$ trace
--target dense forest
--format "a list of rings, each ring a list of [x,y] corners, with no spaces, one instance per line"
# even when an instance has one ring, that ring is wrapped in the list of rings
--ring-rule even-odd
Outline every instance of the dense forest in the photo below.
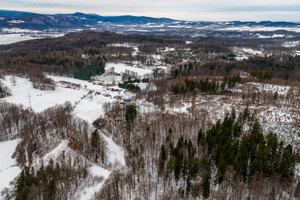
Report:
[[[127,113],[128,108],[123,108],[118,105],[112,105],[111,109],[107,114],[106,130],[113,133],[121,144],[125,146],[128,153],[128,171],[121,173],[117,171],[97,199],[129,199],[132,192],[143,198],[150,198],[153,194],[158,199],[193,199],[197,198],[222,199],[265,199],[270,198],[283,199],[286,192],[298,199],[297,180],[294,179],[295,167],[300,160],[299,152],[295,152],[290,144],[283,144],[274,133],[262,134],[263,128],[254,113],[251,113],[247,107],[239,113],[234,110],[225,114],[224,118],[219,120],[204,132],[201,125],[202,115],[191,118],[183,115],[174,117],[162,114],[146,114],[138,113],[135,120],[130,121],[123,119],[118,113]],[[121,127],[117,130],[113,127]]]
[[[161,150],[159,158],[159,174],[167,180],[170,175],[177,183],[180,179],[184,182],[185,188],[180,188],[179,191],[182,195],[198,197],[201,191],[204,198],[208,198],[210,189],[210,180],[216,184],[222,184],[222,182],[233,183],[239,180],[248,183],[255,179],[259,181],[265,178],[280,177],[280,181],[289,181],[294,176],[294,172],[296,157],[299,163],[299,155],[294,154],[291,145],[285,147],[272,132],[265,136],[263,136],[259,122],[255,121],[247,108],[237,116],[234,109],[231,114],[227,113],[224,119],[218,122],[205,132],[200,129],[196,143],[181,137],[173,144],[170,138],[172,133],[171,128],[165,143],[161,145]],[[248,133],[242,134],[244,127],[246,123],[250,124]]]

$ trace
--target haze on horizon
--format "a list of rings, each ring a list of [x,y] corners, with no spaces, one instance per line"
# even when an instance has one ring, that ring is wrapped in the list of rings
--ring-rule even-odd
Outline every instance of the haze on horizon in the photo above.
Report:
[[[25,11],[46,14],[69,13],[79,12],[88,13],[93,13],[105,16],[112,15],[130,15],[156,17],[166,17],[181,20],[204,21],[231,21],[235,20],[242,21],[285,21],[300,22],[300,0],[263,0],[265,1],[257,0],[248,1],[244,0],[217,0],[208,2],[207,0],[187,0],[183,1],[177,0],[153,0],[149,1],[145,0],[114,0],[110,1],[96,0],[85,1],[81,0],[66,0],[62,1],[58,0],[0,0],[1,9],[12,10]]]

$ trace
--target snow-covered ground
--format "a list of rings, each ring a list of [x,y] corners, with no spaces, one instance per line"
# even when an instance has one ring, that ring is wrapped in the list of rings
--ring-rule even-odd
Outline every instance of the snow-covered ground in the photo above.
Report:
[[[112,43],[107,45],[108,46],[119,47],[123,47],[132,48],[133,50],[132,55],[135,56],[139,53],[138,45],[137,44],[129,43]]]
[[[46,90],[44,91],[32,88],[32,84],[28,79],[24,78],[16,77],[16,86],[10,81],[12,76],[6,76],[3,82],[11,91],[12,95],[7,97],[1,100],[17,104],[21,104],[25,107],[31,107],[34,111],[39,112],[44,110],[57,104],[62,104],[68,101],[75,106],[75,114],[79,117],[86,120],[91,123],[100,116],[104,114],[102,108],[103,103],[116,101],[116,96],[119,97],[129,98],[132,97],[132,93],[127,92],[121,89],[116,86],[112,87],[108,87],[101,85],[95,84],[91,82],[71,78],[56,76],[49,76],[48,77],[54,80],[56,84],[55,90]],[[67,84],[76,84],[79,88],[73,89],[68,87]],[[119,89],[116,91],[112,91],[112,89]],[[99,78],[101,82],[102,77]],[[103,82],[108,81],[104,80]]]
[[[107,79],[106,75],[96,77],[96,83],[71,78],[56,76],[47,76],[57,82],[63,81],[80,85],[80,90],[75,90],[71,89],[71,94],[62,94],[67,101],[74,102],[75,108],[74,113],[76,116],[89,122],[90,124],[98,118],[104,115],[103,104],[107,102],[111,102],[118,101],[118,97],[122,97],[124,99],[133,97],[133,94],[117,87],[117,86],[108,87],[101,85],[95,84],[99,81],[101,84],[106,83],[111,84],[111,79]],[[54,90],[53,95],[55,96],[59,95]],[[58,86],[56,90],[60,90]],[[64,89],[68,89],[70,88],[62,88]]]
[[[37,37],[33,37],[32,35],[14,34],[0,34],[0,45],[4,45],[18,42],[23,41],[35,39],[37,39]]]
[[[90,173],[95,177],[103,177],[104,179],[100,183],[93,185],[89,187],[84,188],[83,191],[80,191],[77,198],[80,200],[91,200],[96,192],[98,192],[102,187],[106,179],[108,179],[111,173],[111,172],[101,167],[94,165],[91,167],[90,168]]]
[[[282,38],[286,35],[283,34],[280,34],[266,35],[256,34],[258,38],[262,39],[275,38]]]
[[[283,86],[271,84],[266,84],[251,82],[244,84],[244,87],[253,86],[258,89],[258,92],[262,93],[263,91],[268,92],[274,93],[273,94],[277,92],[279,96],[280,95],[286,95],[290,89],[292,87],[288,86]]]
[[[236,55],[236,60],[242,60],[247,59],[251,56],[262,56],[263,54],[262,50],[257,50],[249,48],[239,48],[235,47],[234,46],[233,51]]]
[[[42,158],[43,162],[47,165],[50,160],[51,159],[56,160],[56,159],[63,151],[70,150],[68,146],[69,141],[67,140],[62,140],[61,143],[58,144],[53,150],[49,152],[45,155]]]
[[[84,90],[78,90],[76,91],[72,89],[68,88],[58,87],[53,91],[43,91],[33,88],[32,83],[28,79],[16,77],[16,83],[15,87],[10,80],[12,76],[6,76],[3,82],[7,87],[11,89],[12,96],[7,97],[3,100],[16,104],[21,104],[25,107],[31,107],[35,112],[40,112],[44,110],[57,104],[62,104],[69,100],[73,104],[81,99],[81,97],[85,95],[88,92]]]
[[[21,20],[10,20],[12,21],[8,21],[8,23],[18,24],[23,23],[25,23],[25,21]]]
[[[3,30],[2,28],[2,33],[0,35],[0,45],[5,45],[23,41],[31,40],[36,39],[47,38],[51,38],[60,37],[65,35],[65,33],[54,32],[52,33],[43,32],[36,30],[25,29],[11,28],[4,28]]]
[[[289,42],[285,42],[281,45],[284,47],[288,48],[295,47],[299,45],[300,45],[300,41],[291,41]]]
[[[120,63],[107,63],[106,68],[108,70],[114,68],[114,72],[117,73],[122,74],[128,71],[134,72],[138,74],[138,76],[143,76],[147,74],[151,74],[152,72],[152,70],[150,69],[139,67],[131,66],[126,64]]]
[[[264,32],[262,31],[269,32],[281,30],[284,30],[298,33],[300,32],[300,28],[296,27],[271,27],[257,26],[253,27],[245,26],[239,26],[237,27],[231,27],[219,29],[217,30],[224,31],[238,31],[243,32],[241,31],[258,32]]]
[[[264,53],[260,50],[256,50],[249,48],[234,48],[234,51],[239,52],[241,52],[252,55],[261,55]]]
[[[16,33],[26,33],[28,34],[41,33],[41,31],[29,29],[12,28],[4,28],[3,27],[2,32],[7,33],[13,34]]]
[[[16,140],[1,142],[0,143],[0,188],[0,192],[5,188],[11,187],[10,186],[10,182],[14,180],[19,174],[21,171],[20,167],[17,166],[16,163],[15,159],[12,158],[12,156],[18,143],[21,140]],[[1,194],[0,196],[0,200],[2,200]]]
[[[126,162],[125,161],[125,155],[123,149],[118,146],[111,138],[104,135],[103,136],[106,141],[109,148],[108,149],[107,155],[109,162],[110,163],[116,167],[121,166],[125,166]]]
[[[101,80],[105,83],[111,81],[104,79],[103,81],[101,76],[97,77],[95,83],[71,78],[49,75],[48,77],[54,80],[56,84],[56,89],[52,91],[42,91],[33,88],[31,82],[25,78],[16,77],[16,85],[13,84],[11,80],[11,76],[6,76],[3,82],[11,91],[12,95],[1,100],[17,104],[21,104],[25,107],[31,107],[35,112],[40,112],[57,104],[62,104],[68,101],[75,107],[74,111],[74,115],[90,123],[90,124],[99,117],[104,115],[103,104],[106,102],[112,102],[117,100],[116,96],[124,98],[134,97],[132,93],[119,89],[117,91],[110,89],[115,87],[108,87],[103,84],[95,84]],[[103,181],[85,188],[78,192],[78,199],[88,199],[92,198],[95,192],[99,191],[105,181],[109,176],[111,172],[115,167],[119,168],[125,166],[125,159],[124,150],[120,147],[109,137],[103,134],[102,134],[107,144],[107,155],[108,163],[111,168],[105,168],[93,164],[90,170],[93,176],[103,177]],[[15,150],[18,140],[0,143],[0,180],[5,180],[0,182],[0,190],[9,186],[9,184],[20,172],[20,168],[16,166],[14,167],[10,167],[16,163],[11,157]],[[62,140],[56,147],[41,158],[46,164],[51,158],[55,160],[63,152],[75,152],[69,148],[67,140]],[[70,85],[76,85],[76,87],[69,88]]]

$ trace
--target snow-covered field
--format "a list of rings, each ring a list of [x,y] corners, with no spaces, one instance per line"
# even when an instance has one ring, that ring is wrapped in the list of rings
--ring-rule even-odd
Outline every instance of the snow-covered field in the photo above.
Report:
[[[39,39],[36,37],[34,37],[30,35],[16,34],[0,34],[0,45],[4,45],[18,42],[23,41],[35,39]]]
[[[57,87],[55,91],[43,91],[33,88],[31,83],[28,79],[16,77],[16,86],[13,85],[10,80],[12,76],[6,76],[3,82],[11,91],[12,95],[4,99],[5,101],[10,102],[16,104],[21,104],[25,107],[31,107],[35,112],[40,112],[44,110],[57,104],[62,104],[69,100],[73,105],[76,101],[80,100],[83,95],[87,93],[87,91],[81,90],[74,92],[74,90],[69,88]]]
[[[300,45],[300,41],[292,41],[288,42],[284,42],[282,45],[284,47],[288,48],[292,47],[296,47],[296,46]]]
[[[284,30],[293,32],[300,33],[300,28],[296,27],[271,27],[257,26],[253,27],[245,26],[239,26],[237,27],[231,27],[219,29],[217,30],[224,31],[238,31],[243,32],[241,31],[258,32],[264,32],[262,31],[269,32],[281,30]]]
[[[35,112],[40,112],[48,108],[58,104],[62,104],[68,101],[72,103],[75,107],[75,113],[77,116],[90,122],[90,123],[99,117],[99,116],[104,114],[102,108],[103,103],[116,101],[116,96],[120,96],[129,98],[132,97],[132,94],[120,89],[117,91],[112,91],[111,88],[118,88],[116,87],[106,87],[102,85],[98,85],[91,82],[79,80],[77,79],[64,77],[54,76],[47,76],[54,80],[56,84],[56,89],[53,91],[49,90],[41,91],[43,90],[34,89],[31,82],[25,78],[16,77],[16,86],[10,80],[12,76],[6,76],[3,82],[7,87],[11,89],[12,96],[7,97],[2,100],[16,104],[21,104],[25,107],[31,107]],[[75,84],[80,87],[77,89],[68,88],[68,87],[65,83]]]
[[[57,32],[52,33],[48,33],[35,30],[25,29],[12,28],[8,29],[9,28],[4,28],[3,30],[2,28],[2,32],[0,35],[0,45],[5,45],[23,41],[31,40],[35,39],[48,38],[52,38],[64,36],[66,34]]]
[[[7,33],[13,34],[18,33],[26,33],[28,34],[41,33],[41,31],[29,29],[12,28],[4,28],[3,27],[2,32]]]

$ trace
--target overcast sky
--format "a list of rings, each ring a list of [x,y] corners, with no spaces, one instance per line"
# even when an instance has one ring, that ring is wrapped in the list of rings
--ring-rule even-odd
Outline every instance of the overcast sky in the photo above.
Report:
[[[300,0],[216,0],[212,1],[208,0],[83,0],[0,0],[0,9],[27,11],[50,14],[61,13],[71,13],[75,12],[94,13],[101,15],[132,15],[141,16],[166,17],[183,20],[206,21],[227,21],[232,20],[249,21],[247,20],[256,21],[268,20],[275,21],[295,21],[300,22]]]

